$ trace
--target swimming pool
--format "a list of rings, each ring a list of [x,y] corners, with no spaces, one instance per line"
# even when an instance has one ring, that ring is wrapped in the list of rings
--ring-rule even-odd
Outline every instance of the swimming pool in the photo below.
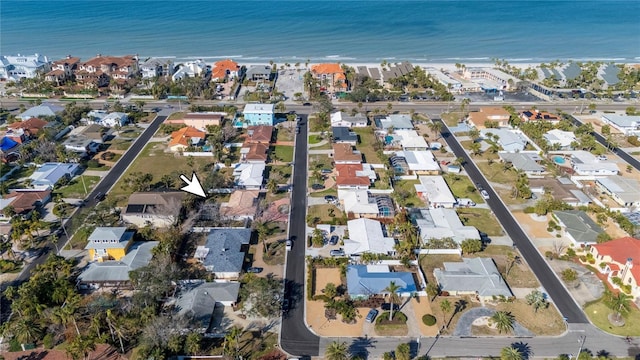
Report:
[[[557,164],[561,165],[565,163],[567,161],[561,156],[554,156],[553,159],[553,161]]]

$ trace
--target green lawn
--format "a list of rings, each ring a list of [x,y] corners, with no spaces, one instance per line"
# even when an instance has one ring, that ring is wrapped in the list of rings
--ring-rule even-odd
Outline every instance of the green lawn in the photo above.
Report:
[[[484,201],[471,181],[467,176],[456,174],[447,174],[443,176],[449,187],[452,192],[456,198],[469,198],[477,204],[484,203]]]
[[[322,141],[324,139],[319,135],[310,135],[309,138],[308,143],[311,145],[316,144]]]
[[[397,194],[397,200],[400,206],[407,207],[425,207],[425,202],[418,197],[415,189],[414,185],[420,184],[420,180],[402,180],[394,182],[394,193]]]
[[[9,188],[19,187],[18,179],[22,179],[31,176],[35,172],[36,168],[31,166],[23,166],[14,171],[11,176],[7,178],[4,182],[7,186]]]
[[[292,167],[287,165],[268,165],[267,170],[266,177],[269,179],[273,178],[279,183],[287,183],[292,174]]]
[[[88,176],[82,175],[74,179],[66,186],[56,191],[58,193],[65,198],[85,198],[91,191],[100,180],[100,176]],[[86,194],[85,191],[85,185],[86,187]]]
[[[293,141],[294,137],[293,130],[290,128],[283,127],[279,127],[277,130],[277,141]]]
[[[515,184],[517,176],[515,171],[511,170],[505,171],[502,163],[496,162],[490,165],[488,162],[476,162],[476,164],[486,177],[489,181],[504,184]]]
[[[317,169],[319,170],[322,169],[330,169],[334,167],[330,164],[332,163],[332,159],[327,155],[318,154],[316,155],[309,155],[309,162],[308,167],[310,174],[313,170]]]
[[[167,120],[170,120],[183,119],[186,114],[186,112],[175,112],[177,113],[172,113],[168,118]]]
[[[310,192],[309,196],[314,197],[323,197],[329,195],[337,196],[337,190],[334,188],[329,188],[322,191],[314,192]]]
[[[293,154],[294,148],[295,147],[291,146],[278,145],[274,147],[274,158],[280,161],[285,162],[292,162],[293,160]]]
[[[457,212],[464,225],[474,226],[480,231],[490,236],[502,236],[503,232],[501,227],[494,215],[488,209],[474,208],[458,208]]]
[[[104,144],[107,145],[109,150],[126,150],[130,147],[133,142],[131,139],[115,139],[111,141]]]
[[[591,322],[593,323],[603,331],[622,336],[640,336],[640,311],[632,305],[631,307],[631,311],[625,319],[625,325],[621,327],[617,327],[610,324],[608,316],[612,311],[604,305],[601,299],[597,301],[586,305],[584,309]]]
[[[143,129],[136,127],[124,127],[123,129],[118,132],[118,136],[122,138],[126,138],[133,139],[138,137],[143,131]]]
[[[364,162],[369,163],[378,164],[382,163],[382,162],[374,148],[378,141],[374,133],[374,129],[371,127],[367,127],[363,128],[356,128],[352,130],[358,134],[359,140],[359,144],[355,147],[362,153],[364,158]]]
[[[346,225],[346,217],[344,217],[342,211],[334,205],[330,204],[323,204],[319,205],[313,205],[308,207],[307,218],[312,219],[316,218],[318,223],[330,223],[335,222],[336,225]],[[330,216],[331,214],[330,210],[333,210],[333,215],[335,216]]]
[[[165,175],[174,173],[189,174],[210,165],[211,159],[207,157],[192,157],[190,161],[187,157],[176,157],[174,153],[164,152],[166,145],[159,143],[148,143],[126,172],[116,184],[110,194],[115,196],[122,195],[129,195],[130,191],[123,188],[123,179],[132,172],[150,173],[153,177],[152,183],[158,182]],[[181,184],[180,180],[176,178],[176,184]],[[192,166],[188,163],[192,161]]]

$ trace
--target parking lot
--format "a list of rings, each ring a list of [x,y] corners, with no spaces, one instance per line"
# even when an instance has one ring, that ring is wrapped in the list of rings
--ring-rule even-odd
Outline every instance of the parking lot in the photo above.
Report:
[[[467,93],[456,96],[456,101],[461,101],[465,98],[471,99],[471,102],[494,102],[498,103],[505,102],[535,102],[541,100],[536,97],[526,92],[503,92],[503,100],[497,101],[493,98],[499,96],[499,93]]]
[[[285,103],[293,103],[294,99],[294,94],[299,92],[304,94],[304,85],[303,80],[306,69],[290,69],[286,70],[281,70],[278,72],[277,87],[278,91],[282,92],[286,98]]]

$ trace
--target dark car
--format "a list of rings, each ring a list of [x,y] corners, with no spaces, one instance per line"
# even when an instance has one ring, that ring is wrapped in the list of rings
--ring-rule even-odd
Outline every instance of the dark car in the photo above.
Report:
[[[283,312],[287,312],[289,309],[289,301],[288,299],[284,299],[282,303],[282,310]]]
[[[338,200],[336,196],[330,195],[326,195],[325,197],[324,195],[324,200],[328,203],[332,203],[337,201]]]
[[[247,273],[261,273],[263,270],[263,268],[261,267],[250,267],[247,269]]]
[[[105,199],[106,195],[104,193],[100,192],[98,192],[94,197],[95,200],[97,201],[101,201]]]
[[[313,105],[309,102],[305,102],[304,104],[303,102],[303,106],[311,106]]]
[[[366,322],[373,323],[378,314],[378,310],[374,309],[371,309],[367,315],[366,318]]]
[[[324,189],[324,185],[320,184],[312,184],[311,187],[313,190],[320,190]]]
[[[331,245],[337,245],[339,240],[339,237],[336,235],[332,235],[329,241],[330,246]]]
[[[384,303],[381,305],[381,309],[384,311],[389,311],[391,308],[391,303]],[[393,309],[394,311],[398,311],[400,308],[398,304],[393,304]]]

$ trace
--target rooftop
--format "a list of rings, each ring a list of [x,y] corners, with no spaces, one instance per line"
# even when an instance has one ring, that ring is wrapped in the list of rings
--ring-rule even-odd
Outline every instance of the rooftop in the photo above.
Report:
[[[443,291],[470,292],[475,292],[480,296],[502,296],[509,297],[513,295],[509,287],[500,274],[492,258],[463,258],[461,262],[443,262],[444,270],[435,268],[434,273],[438,283]]]
[[[195,257],[200,260],[207,269],[215,273],[235,273],[241,271],[244,258],[244,253],[241,246],[249,244],[251,237],[251,229],[212,229],[208,234],[205,246],[198,246]]]
[[[566,210],[564,211],[554,211],[553,215],[566,227],[566,231],[571,235],[576,242],[581,243],[596,243],[598,235],[604,231],[601,227],[594,222],[584,211],[574,210]]]
[[[349,239],[344,239],[344,246],[346,254],[361,254],[367,252],[377,254],[388,254],[394,252],[395,243],[395,239],[389,237],[385,237],[382,230],[382,224],[378,221],[370,219],[362,218],[361,219],[349,220],[347,224],[349,232]]]
[[[334,158],[335,162],[362,162],[362,154],[358,151],[354,150],[350,144],[342,143],[337,144],[333,144]]]
[[[129,281],[129,272],[147,265],[153,257],[152,250],[160,243],[156,241],[149,241],[147,242],[135,242],[129,248],[126,255],[118,261],[91,262],[88,266],[79,276],[79,280],[85,283],[118,282],[122,282]]]
[[[385,266],[386,271],[383,271],[382,266],[352,265],[348,265],[346,277],[347,279],[347,290],[350,296],[369,296],[388,293],[384,289],[388,287],[392,281],[399,287],[398,293],[412,293],[417,291],[417,287],[412,273],[408,272],[390,272],[388,266]]]

